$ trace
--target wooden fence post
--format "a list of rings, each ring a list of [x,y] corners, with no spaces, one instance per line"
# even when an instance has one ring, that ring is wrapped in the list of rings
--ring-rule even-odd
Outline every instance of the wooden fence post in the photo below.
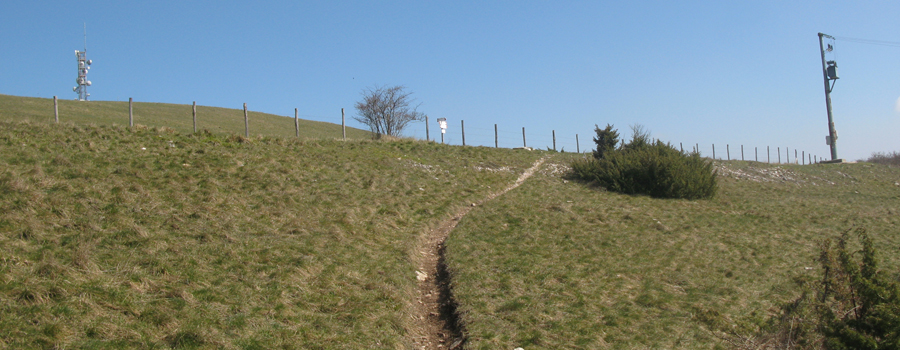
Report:
[[[576,153],[579,153],[580,155],[580,146],[579,141],[578,134],[575,135],[576,139]]]
[[[495,137],[495,148],[498,148],[498,131],[497,124],[494,125]]]
[[[245,125],[245,137],[249,139],[249,121],[248,117],[247,104],[243,102],[243,109]]]
[[[53,96],[54,105],[54,109],[55,123],[59,124],[59,120],[58,103],[57,96]]]
[[[341,108],[342,118],[342,137],[345,141],[346,137],[346,132],[345,119],[345,115],[344,108]],[[426,128],[427,126],[427,116],[426,118]]]
[[[426,141],[430,141],[429,132],[429,128],[428,117],[426,114],[425,118],[426,126]]]
[[[295,125],[295,135],[298,139],[299,137],[299,123],[298,112],[298,108],[295,108],[295,119],[294,117]]]
[[[461,120],[461,125],[462,141],[462,145],[465,146],[465,133],[464,124],[464,120]]]
[[[798,164],[797,155],[797,151],[795,148],[795,162],[793,163]]]
[[[744,148],[742,144],[741,147],[741,157],[742,161],[746,160],[744,158]]]
[[[133,127],[133,117],[132,100],[133,100],[130,96],[129,99],[129,127]]]
[[[525,127],[522,127],[523,144],[523,147],[527,147],[527,145],[525,135]]]
[[[552,134],[553,150],[556,151],[556,143],[555,130],[552,130]]]
[[[714,160],[716,159],[715,152],[715,147],[713,143],[712,146],[712,159]]]
[[[728,144],[726,144],[727,160],[731,161],[730,160],[730,145]]]
[[[778,160],[778,164],[781,164],[781,158],[780,151],[780,147],[777,147]]]
[[[193,132],[196,133],[197,133],[197,127],[196,108],[196,101],[193,101],[192,106],[192,112]]]
[[[771,164],[770,159],[770,146],[767,146],[767,163]]]

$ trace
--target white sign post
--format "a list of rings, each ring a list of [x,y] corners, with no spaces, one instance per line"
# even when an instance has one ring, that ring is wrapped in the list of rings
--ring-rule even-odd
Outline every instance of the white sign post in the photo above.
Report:
[[[437,121],[441,129],[441,137],[442,145],[444,142],[444,134],[446,133],[447,125],[446,118],[438,118]]]

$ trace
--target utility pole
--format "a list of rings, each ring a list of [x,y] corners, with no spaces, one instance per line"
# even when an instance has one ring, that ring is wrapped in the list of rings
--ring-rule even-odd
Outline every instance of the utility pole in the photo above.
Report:
[[[826,48],[824,47],[823,38],[835,39],[831,36],[823,33],[818,33],[823,74],[827,113],[829,134],[826,138],[826,142],[830,147],[832,162],[839,162],[836,145],[837,135],[834,124],[832,111],[831,98],[830,94],[833,89],[833,83],[829,84],[831,80],[836,81],[838,78],[836,61],[826,61],[825,56]],[[832,45],[828,45],[827,52],[833,51]]]

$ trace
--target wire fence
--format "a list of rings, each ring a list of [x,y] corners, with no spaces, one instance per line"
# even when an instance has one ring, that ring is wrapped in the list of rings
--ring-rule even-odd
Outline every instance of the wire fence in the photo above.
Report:
[[[794,148],[775,146],[777,147],[765,146],[765,148],[755,146],[751,147],[746,147],[743,145],[735,145],[725,144],[724,149],[720,143],[718,150],[715,144],[711,144],[709,148],[701,147],[701,144],[687,145],[690,147],[689,152],[696,152],[703,156],[713,159],[722,160],[731,160],[752,161],[779,164],[798,164],[802,165],[811,164],[827,161],[815,154]],[[684,152],[684,144],[679,142],[678,147]]]
[[[587,153],[593,150],[592,137],[581,138],[579,134],[569,135],[557,134],[556,130],[546,130],[532,131],[525,128],[503,126],[479,121],[467,124],[461,119],[457,127],[447,125],[447,129],[431,128],[427,116],[425,120],[426,129],[425,140],[467,146],[481,146],[501,148],[520,148],[543,149],[561,152]],[[685,148],[682,142],[676,146],[683,152],[695,152],[710,159],[751,161],[780,164],[815,164],[826,160],[817,155],[794,148],[765,146],[765,153],[761,153],[762,148],[757,146],[749,147],[742,145],[719,145],[718,152],[715,144],[711,144],[709,148],[696,143]],[[249,137],[249,120],[246,102],[243,104],[244,136]],[[133,98],[128,99],[128,126],[134,126],[133,111]],[[192,124],[194,132],[197,132],[197,106],[195,101],[192,106]],[[342,107],[341,112],[341,137],[346,139],[346,118]],[[296,136],[301,136],[298,121],[298,110],[294,109],[294,121]],[[54,121],[59,122],[58,98],[54,95]]]
[[[511,127],[507,125],[479,122],[471,123],[461,119],[457,124],[448,126],[446,133],[442,133],[440,128],[427,128],[425,140],[468,146],[482,146],[504,148],[528,148],[554,150],[564,152],[583,152],[588,150],[578,134],[566,135],[559,134],[554,130],[535,131],[520,127]],[[426,126],[431,121],[426,120]]]
[[[489,146],[507,148],[528,148],[552,150],[562,152],[571,152],[584,153],[592,151],[594,147],[592,136],[582,137],[578,134],[570,135],[559,134],[554,130],[529,131],[524,128],[506,127],[495,124],[487,127],[482,123],[473,125],[461,120],[456,128],[449,127],[446,133],[442,133],[439,128],[434,132],[426,131],[426,139],[440,142],[473,146]],[[742,145],[720,144],[718,150],[715,144],[708,146],[702,146],[696,143],[685,148],[683,142],[676,145],[681,151],[694,152],[711,159],[753,161],[780,164],[814,164],[825,160],[818,155],[791,147],[769,146],[762,148],[757,146],[749,147]]]

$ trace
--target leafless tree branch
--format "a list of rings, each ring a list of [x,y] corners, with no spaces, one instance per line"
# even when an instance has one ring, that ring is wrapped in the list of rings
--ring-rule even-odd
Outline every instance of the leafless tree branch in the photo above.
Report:
[[[377,137],[384,135],[398,137],[409,122],[423,120],[425,115],[417,110],[419,105],[411,106],[416,100],[411,97],[412,93],[405,91],[405,86],[383,86],[365,89],[361,93],[363,99],[355,104],[358,114],[354,119],[368,126]]]

